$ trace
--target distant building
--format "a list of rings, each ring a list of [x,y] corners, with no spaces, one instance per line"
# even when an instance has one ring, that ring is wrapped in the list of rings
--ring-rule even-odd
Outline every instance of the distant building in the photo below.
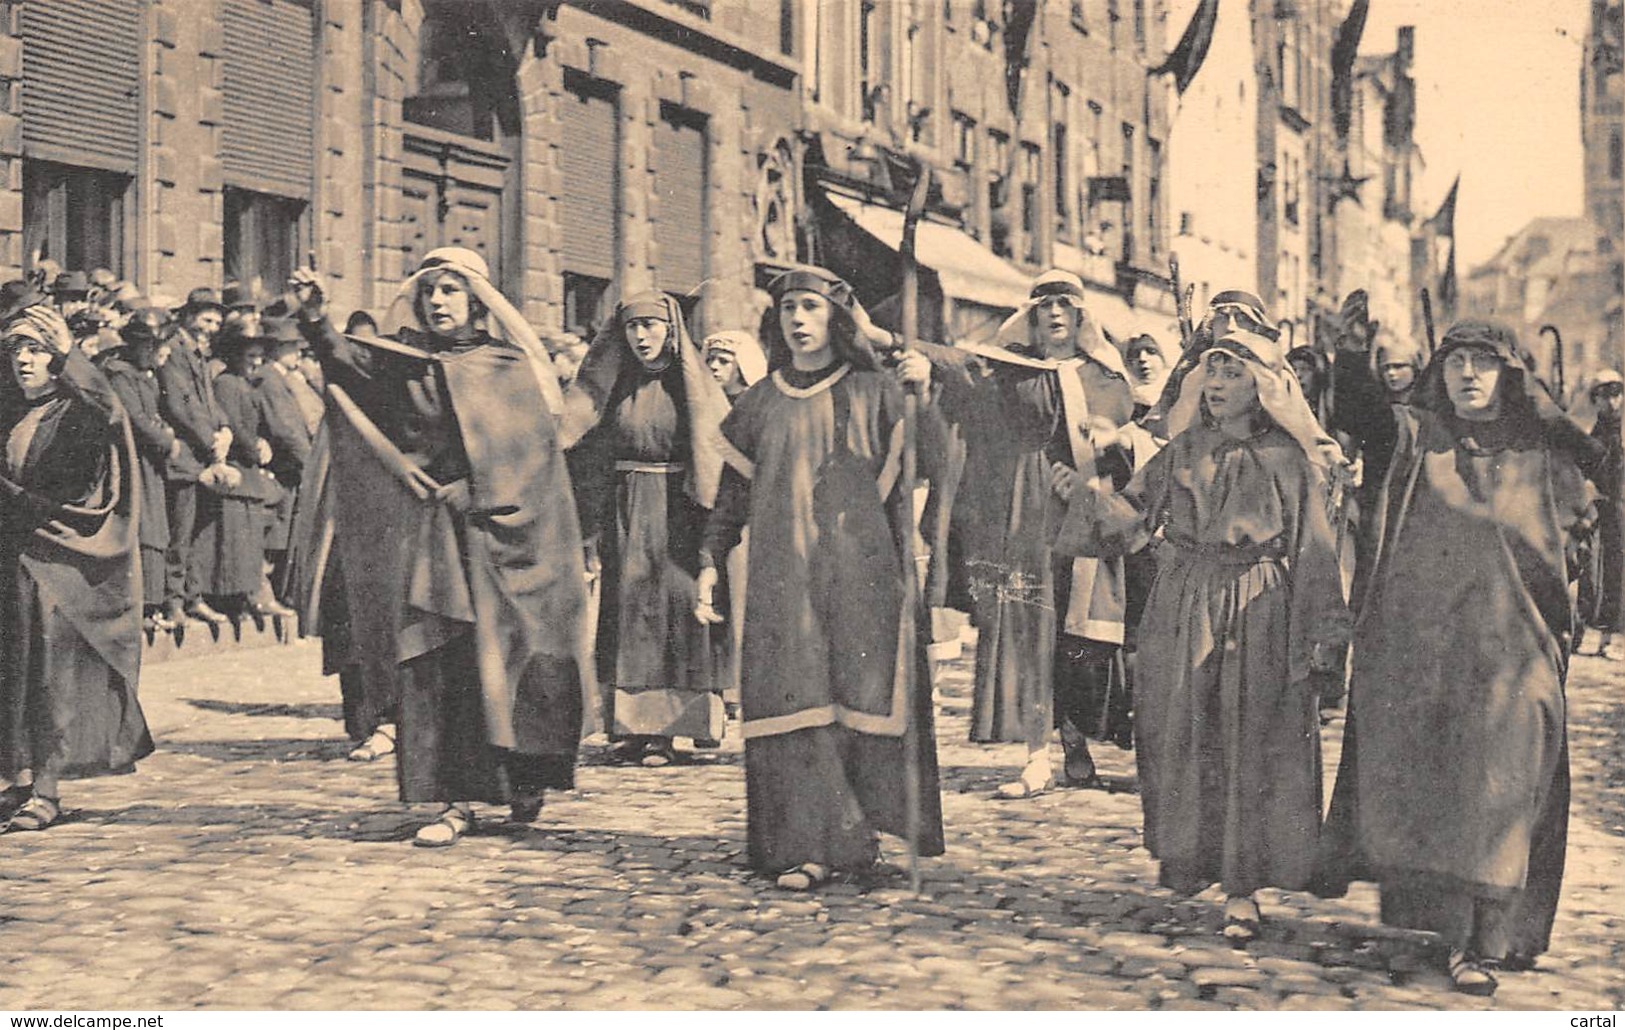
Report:
[[[1620,0],[1592,0],[1581,75],[1581,123],[1584,158],[1585,210],[1601,237],[1600,267],[1589,274],[1599,280],[1598,292],[1585,296],[1585,303],[1602,298],[1607,315],[1606,355],[1598,355],[1600,362],[1618,370],[1625,366],[1625,319],[1620,311],[1625,290],[1625,7]]]
[[[1553,336],[1540,330],[1545,326],[1554,326],[1562,338],[1562,381],[1568,393],[1581,384],[1586,376],[1601,367],[1619,367],[1617,336],[1617,306],[1612,314],[1608,304],[1618,302],[1617,274],[1607,257],[1605,241],[1589,218],[1537,217],[1503,244],[1489,260],[1471,271],[1462,284],[1461,307],[1463,314],[1500,319],[1511,325],[1535,355],[1538,374],[1556,386],[1558,362]]]
[[[896,324],[901,269],[896,254],[917,161],[930,169],[934,183],[916,247],[921,266],[922,324],[937,338],[986,341],[1025,295],[1031,276],[1054,264],[1081,274],[1097,318],[1113,336],[1168,327],[1173,309],[1166,285],[1167,228],[1166,203],[1167,84],[1146,72],[1162,55],[1163,19],[1152,0],[1010,0],[805,0],[797,4],[805,132],[797,161],[805,172],[801,259],[816,261],[851,279],[883,323]]]

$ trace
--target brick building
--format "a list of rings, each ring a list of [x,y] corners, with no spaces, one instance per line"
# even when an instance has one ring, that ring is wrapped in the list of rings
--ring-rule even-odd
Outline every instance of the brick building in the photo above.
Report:
[[[786,247],[780,181],[799,113],[787,4],[735,0],[559,3],[530,0],[27,0],[5,4],[0,22],[0,73],[10,86],[0,137],[8,189],[0,192],[0,271],[11,277],[45,256],[69,267],[107,266],[155,296],[180,297],[190,286],[256,281],[272,291],[311,254],[331,281],[336,306],[381,309],[426,250],[451,243],[480,250],[504,290],[544,329],[586,331],[604,294],[657,286],[685,296],[701,317],[720,324],[750,307],[755,263]]]
[[[807,0],[797,4],[805,128],[797,161],[804,171],[800,253],[851,278],[882,321],[895,321],[903,208],[920,164],[930,168],[934,185],[918,239],[925,331],[940,338],[984,341],[1024,295],[1032,274],[1058,264],[1083,276],[1099,321],[1117,337],[1168,326],[1173,308],[1164,277],[1167,243],[1162,149],[1167,136],[1167,85],[1146,73],[1161,58],[1165,13],[1151,0],[998,3],[981,0]]]

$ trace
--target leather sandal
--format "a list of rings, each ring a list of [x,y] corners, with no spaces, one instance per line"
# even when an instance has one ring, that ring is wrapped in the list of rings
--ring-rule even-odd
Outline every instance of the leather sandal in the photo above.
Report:
[[[414,845],[420,847],[448,847],[454,844],[473,828],[476,820],[472,812],[453,805],[444,810],[434,821],[420,828],[414,836]]]
[[[1447,967],[1454,989],[1458,992],[1475,996],[1488,997],[1494,994],[1499,983],[1479,960],[1460,950],[1451,950]]]
[[[1046,765],[1041,767],[1030,763],[1024,770],[1020,778],[1013,782],[1002,784],[995,793],[995,798],[1001,800],[1022,800],[1037,797],[1052,791],[1056,785],[1055,778]],[[1036,771],[1043,767],[1045,771],[1041,779]]]
[[[60,815],[60,806],[57,800],[35,794],[26,800],[6,824],[4,832],[17,832],[42,831],[55,823]]]
[[[1250,898],[1237,898],[1227,902],[1225,912],[1225,923],[1221,931],[1222,936],[1231,943],[1246,943],[1256,939],[1261,929],[1262,917],[1256,901]]]
[[[648,743],[638,763],[646,768],[661,768],[672,764],[675,760],[675,753],[669,741],[657,741]]]
[[[781,889],[798,892],[806,892],[827,882],[830,878],[830,870],[825,866],[815,863],[803,863],[777,876],[776,885]]]
[[[368,739],[347,754],[348,760],[358,762],[371,762],[381,757],[394,753],[396,749],[396,741],[393,731],[386,727],[379,727]]]

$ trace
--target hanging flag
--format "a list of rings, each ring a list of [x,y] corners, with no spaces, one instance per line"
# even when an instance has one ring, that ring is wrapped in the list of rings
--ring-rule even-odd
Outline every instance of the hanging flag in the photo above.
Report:
[[[1038,9],[1038,0],[1006,0],[1004,34],[1006,62],[1005,66],[1007,97],[1011,113],[1019,116],[1022,87],[1030,56],[1030,40]]]
[[[1205,60],[1213,39],[1218,9],[1218,0],[1201,0],[1198,7],[1184,33],[1162,64],[1148,71],[1150,75],[1173,74],[1179,94],[1185,92]]]
[[[1454,239],[1454,221],[1460,182],[1459,172],[1452,186],[1438,210],[1425,224],[1439,237],[1446,237]]]
[[[1354,68],[1369,9],[1369,0],[1355,0],[1348,15],[1340,27],[1332,51],[1332,99],[1334,126],[1339,138],[1347,138],[1352,118]]]
[[[1447,324],[1455,320],[1458,295],[1455,243],[1452,237],[1448,256],[1439,281],[1438,296],[1440,307],[1441,321]]]

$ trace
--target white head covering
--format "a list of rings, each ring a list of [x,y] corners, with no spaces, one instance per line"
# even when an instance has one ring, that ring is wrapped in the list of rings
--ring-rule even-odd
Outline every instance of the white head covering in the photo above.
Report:
[[[402,328],[428,331],[421,323],[416,302],[419,284],[427,275],[454,272],[466,281],[471,292],[487,310],[489,324],[482,327],[496,339],[520,350],[527,357],[549,411],[557,418],[561,413],[563,404],[559,379],[550,356],[533,329],[520,313],[490,282],[488,265],[480,255],[466,248],[444,247],[430,251],[415,272],[404,281],[379,327],[381,335],[396,336]]]
[[[1143,383],[1131,372],[1129,379],[1135,403],[1153,406],[1159,399],[1179,355],[1170,347],[1171,336],[1165,333],[1161,336],[1151,333],[1140,333],[1128,339],[1122,347],[1126,365],[1129,354],[1139,350],[1150,349],[1162,358],[1163,368],[1152,381]],[[1148,345],[1140,342],[1149,341]]]
[[[1058,297],[1078,310],[1081,314],[1076,352],[1126,379],[1130,379],[1120,353],[1106,340],[1086,307],[1084,285],[1078,276],[1060,269],[1051,269],[1038,276],[1033,282],[1028,299],[1001,325],[996,336],[997,346],[1033,354],[1031,318],[1037,307],[1046,300]],[[1032,356],[1044,357],[1041,351]]]
[[[747,387],[753,385],[767,374],[767,365],[765,353],[753,334],[742,330],[727,330],[714,333],[704,339],[704,356],[708,358],[712,351],[722,351],[734,356],[741,380]]]
[[[1296,377],[1286,363],[1279,343],[1264,336],[1236,329],[1215,342],[1192,371],[1183,379],[1168,418],[1168,432],[1171,439],[1198,423],[1202,417],[1201,399],[1207,376],[1207,354],[1214,350],[1222,350],[1239,359],[1254,377],[1261,407],[1277,425],[1295,439],[1312,464],[1324,467],[1329,464],[1325,435],[1303,396]]]

